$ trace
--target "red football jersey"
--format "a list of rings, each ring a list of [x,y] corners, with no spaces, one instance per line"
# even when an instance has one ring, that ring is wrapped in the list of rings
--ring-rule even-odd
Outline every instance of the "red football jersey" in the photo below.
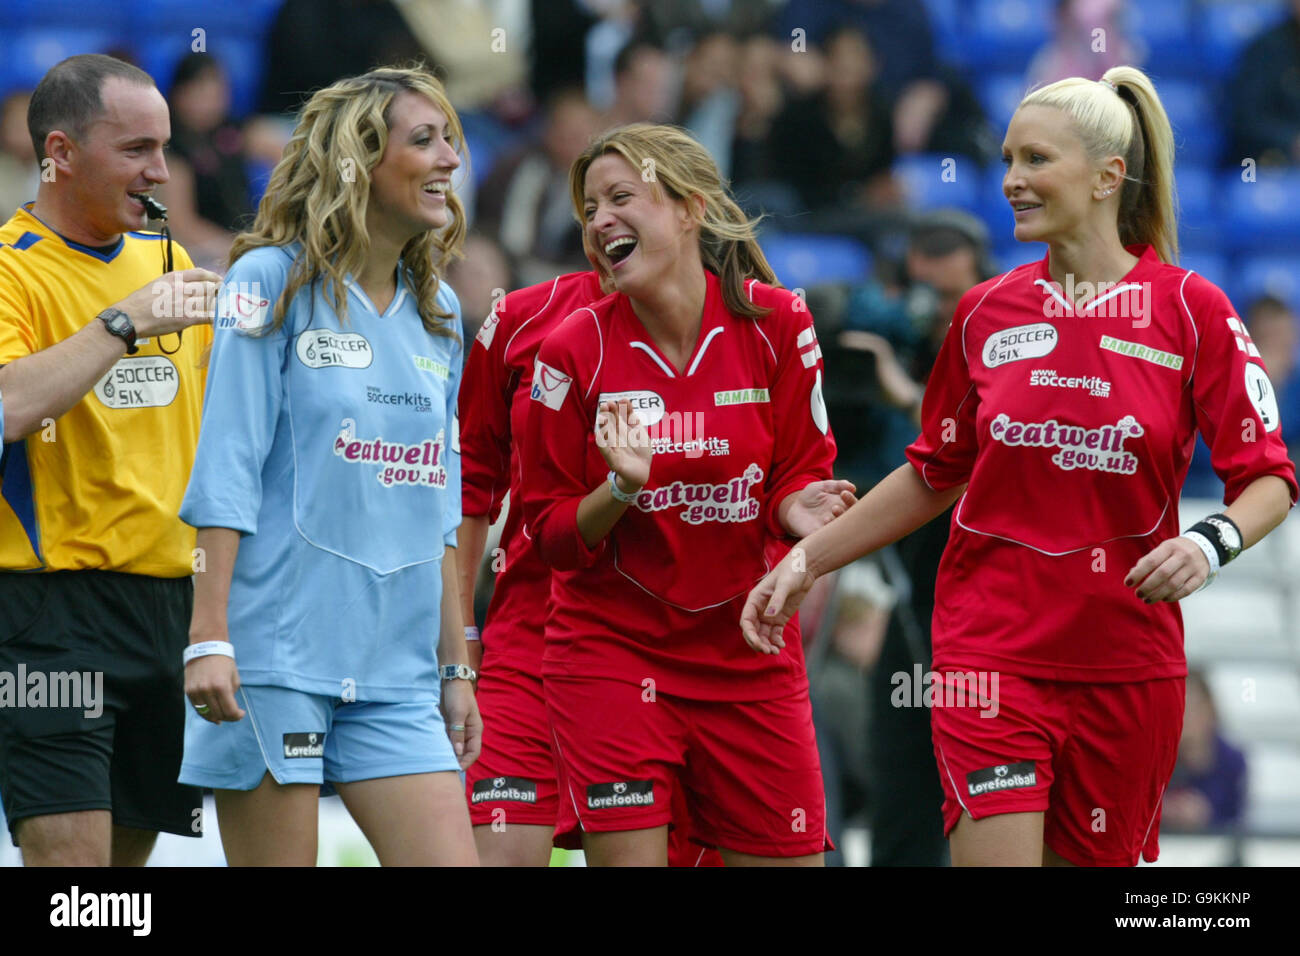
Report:
[[[753,303],[773,310],[759,319],[738,318],[725,309],[717,276],[707,272],[707,293],[696,351],[684,372],[676,371],[655,347],[624,295],[614,294],[573,314],[541,345],[524,447],[524,505],[528,527],[545,561],[555,568],[543,676],[596,676],[620,679],[695,699],[756,700],[785,696],[807,685],[798,632],[791,628],[781,655],[759,655],[746,646],[738,624],[747,592],[793,544],[778,524],[777,505],[813,481],[831,478],[835,449],[821,392],[822,364],[810,312],[792,293],[751,281],[746,288]],[[588,550],[576,527],[577,506],[609,473],[593,435],[598,403],[626,398],[650,431],[654,452],[649,481],[603,541]]]
[[[521,473],[518,445],[523,435],[537,351],[544,338],[571,312],[602,297],[598,275],[591,271],[560,276],[551,281],[518,290],[504,297],[480,328],[469,356],[459,396],[460,445],[462,458],[462,509],[465,516],[486,516],[495,523],[508,489],[511,503],[501,538],[505,566],[499,569],[482,636],[485,652],[489,650],[495,663],[533,674],[539,674],[544,640],[545,608],[550,600],[550,572],[524,534],[520,489]]]
[[[939,490],[970,482],[956,507],[937,582],[933,632],[934,667],[997,668],[1021,676],[1055,680],[1129,681],[1185,675],[1181,610],[1176,603],[1145,604],[1122,582],[1140,556],[1179,532],[1178,502],[1199,427],[1230,502],[1256,477],[1277,474],[1297,493],[1293,466],[1280,436],[1277,402],[1259,355],[1223,291],[1198,275],[1160,261],[1151,247],[1131,247],[1140,260],[1123,281],[1076,309],[1049,276],[1047,257],[982,283],[963,296],[931,375],[923,406],[923,431],[906,455],[930,487]]]

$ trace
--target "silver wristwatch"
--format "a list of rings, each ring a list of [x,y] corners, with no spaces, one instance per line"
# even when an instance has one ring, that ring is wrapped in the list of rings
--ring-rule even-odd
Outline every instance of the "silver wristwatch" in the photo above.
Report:
[[[459,679],[474,681],[477,679],[477,674],[473,669],[466,665],[442,665],[439,669],[440,676],[443,681]]]

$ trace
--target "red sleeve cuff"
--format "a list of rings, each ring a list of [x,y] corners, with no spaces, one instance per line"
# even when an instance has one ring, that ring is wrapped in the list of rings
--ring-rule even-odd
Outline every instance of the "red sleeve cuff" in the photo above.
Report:
[[[594,548],[588,548],[577,526],[577,510],[584,497],[575,497],[556,505],[545,518],[543,528],[536,532],[543,561],[556,570],[565,571],[590,567],[598,561],[606,548],[606,540],[602,539]]]

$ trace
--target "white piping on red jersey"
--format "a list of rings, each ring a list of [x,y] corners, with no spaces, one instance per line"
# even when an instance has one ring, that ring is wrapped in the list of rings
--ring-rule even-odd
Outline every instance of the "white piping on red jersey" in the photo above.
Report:
[[[1168,510],[1171,499],[1168,498],[1156,523],[1148,531],[1116,536],[1097,542],[1091,542],[1080,547],[1060,552],[1052,552],[1039,548],[1020,540],[1006,536],[978,530],[964,524],[961,519],[961,511],[967,494],[963,493],[957,505],[954,515],[954,519],[960,527],[971,533],[1006,541],[1020,545],[1047,556],[1062,556],[1083,551],[1095,546],[1122,539],[1146,537],[1155,532],[1160,526]]]
[[[693,375],[713,338],[725,330],[723,326],[718,326],[708,332],[703,342],[699,347],[695,357],[685,373],[685,378]],[[674,369],[670,367],[657,355],[649,344],[639,340],[630,342],[629,344],[646,352],[665,373],[672,378],[678,377]]]
[[[523,322],[519,326],[511,336],[502,351],[502,359],[503,363],[513,340],[530,322],[537,318],[548,310],[554,298],[558,287],[559,275],[553,280],[551,292],[546,302],[538,311]]]
[[[1043,290],[1051,294],[1054,298],[1073,312],[1082,312],[1090,309],[1125,291],[1142,288],[1140,283],[1124,283],[1112,289],[1104,295],[1095,298],[1077,308],[1056,291],[1053,285],[1047,279],[1035,279],[1035,284],[1041,286]]]
[[[1179,295],[1193,333],[1195,342],[1191,367],[1188,372],[1188,386],[1192,382],[1199,352],[1199,333],[1196,327],[1195,321],[1185,299],[1185,286],[1188,279],[1193,273],[1188,270],[1179,286]]]
[[[598,350],[599,357],[597,365],[588,388],[584,394],[584,400],[589,398],[591,390],[598,380],[600,370],[603,364],[603,334],[600,329],[600,324],[599,319],[595,312],[588,307],[584,307],[581,311],[587,311],[592,317],[597,333],[599,343]]]
[[[752,323],[754,328],[757,330],[764,340],[772,356],[774,362],[779,366],[779,361],[770,340],[763,331],[761,325],[756,317]],[[750,279],[746,289],[747,295],[751,302],[753,302],[753,287],[759,281],[756,279]]]
[[[641,341],[632,341],[629,343],[632,347],[642,349],[660,368],[668,377],[673,378],[677,377],[674,371],[662,360],[655,353],[649,345]]]
[[[695,358],[692,362],[686,373],[687,377],[693,375],[703,357],[705,351],[715,336],[724,331],[724,326],[717,326],[708,333]]]

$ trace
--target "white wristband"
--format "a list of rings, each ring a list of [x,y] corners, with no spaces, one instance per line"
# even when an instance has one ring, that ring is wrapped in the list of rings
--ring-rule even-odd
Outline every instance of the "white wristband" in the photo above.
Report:
[[[225,641],[206,641],[190,645],[183,651],[183,665],[187,665],[192,661],[203,656],[220,655],[235,659],[235,651],[232,643]]]
[[[1213,544],[1201,533],[1194,531],[1188,531],[1180,536],[1187,539],[1197,545],[1205,555],[1209,563],[1210,572],[1205,581],[1198,590],[1202,590],[1210,584],[1215,578],[1220,569],[1218,553]]]
[[[464,627],[466,641],[479,641],[481,640],[479,628],[476,626],[469,625]]]

